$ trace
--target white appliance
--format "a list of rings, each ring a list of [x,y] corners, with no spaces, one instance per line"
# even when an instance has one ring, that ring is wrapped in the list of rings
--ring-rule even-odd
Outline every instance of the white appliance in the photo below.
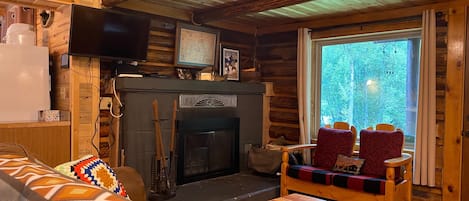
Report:
[[[41,47],[25,45],[11,44],[0,44],[0,92],[1,96],[0,101],[0,122],[15,122],[34,121],[38,120],[38,112],[41,110],[50,110],[50,96],[49,55],[47,47]]]

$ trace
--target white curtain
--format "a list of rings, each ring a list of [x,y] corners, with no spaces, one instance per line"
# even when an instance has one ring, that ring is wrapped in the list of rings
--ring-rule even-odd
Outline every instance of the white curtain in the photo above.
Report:
[[[305,28],[300,28],[298,31],[297,63],[297,84],[298,102],[298,106],[300,138],[300,144],[306,144],[310,143],[311,137],[310,129],[311,109],[310,103],[311,95],[310,97],[311,81],[310,77],[311,75],[311,40],[310,36],[309,29]],[[305,162],[310,163],[310,153],[303,153],[304,155]]]
[[[436,33],[435,10],[427,10],[423,12],[422,21],[422,37],[420,71],[418,98],[417,127],[415,144],[413,182],[415,184],[435,187],[435,164],[436,134],[437,130],[436,123],[436,57]]]

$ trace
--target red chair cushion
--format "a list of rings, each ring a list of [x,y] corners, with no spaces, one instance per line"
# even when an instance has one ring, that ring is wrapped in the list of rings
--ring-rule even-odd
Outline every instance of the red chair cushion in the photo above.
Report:
[[[403,145],[403,140],[404,136],[402,131],[384,131],[362,130],[360,133],[360,150],[359,157],[366,160],[362,168],[362,174],[367,175],[378,177],[385,177],[386,173],[386,168],[383,161],[392,158],[401,157],[401,153]]]
[[[338,154],[341,154],[350,157],[353,151],[354,142],[354,138],[352,133],[350,130],[346,130],[326,128],[320,128],[318,133],[317,144],[316,150],[314,156],[314,166],[323,168],[329,170],[331,170],[335,164]]]
[[[335,174],[338,174],[331,171],[320,168],[310,166],[306,165],[292,165],[288,167],[287,172],[287,176],[291,177],[306,181],[323,184],[328,185],[332,184],[332,179]]]
[[[361,175],[339,174],[337,174],[333,176],[333,185],[340,187],[342,187],[359,191],[367,192],[377,194],[385,194],[385,188],[386,180],[382,178],[378,178],[369,176]]]

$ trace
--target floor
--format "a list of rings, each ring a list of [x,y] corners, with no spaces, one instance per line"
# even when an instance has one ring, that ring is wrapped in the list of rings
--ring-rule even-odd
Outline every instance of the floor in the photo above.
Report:
[[[279,196],[279,177],[273,176],[266,176],[255,174],[251,172],[242,172],[236,174],[190,183],[178,186],[176,192],[176,196],[167,201],[241,201],[265,201]]]
[[[279,196],[279,183],[280,178],[276,176],[268,176],[256,174],[249,172],[242,172],[236,174],[190,183],[178,186],[176,192],[176,196],[166,200],[169,201],[266,201]],[[441,201],[441,194],[430,192],[424,189],[415,187],[413,191],[412,201]]]

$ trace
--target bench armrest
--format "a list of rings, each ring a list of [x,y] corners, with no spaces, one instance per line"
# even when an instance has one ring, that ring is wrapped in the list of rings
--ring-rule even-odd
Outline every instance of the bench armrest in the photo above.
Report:
[[[400,157],[389,159],[388,159],[384,161],[384,165],[387,167],[399,167],[407,164],[412,163],[412,157],[411,155],[406,153],[402,153],[402,156]]]
[[[317,145],[315,144],[302,144],[298,145],[293,145],[283,146],[281,149],[282,152],[287,152],[299,150],[308,149],[312,149],[316,148]]]

